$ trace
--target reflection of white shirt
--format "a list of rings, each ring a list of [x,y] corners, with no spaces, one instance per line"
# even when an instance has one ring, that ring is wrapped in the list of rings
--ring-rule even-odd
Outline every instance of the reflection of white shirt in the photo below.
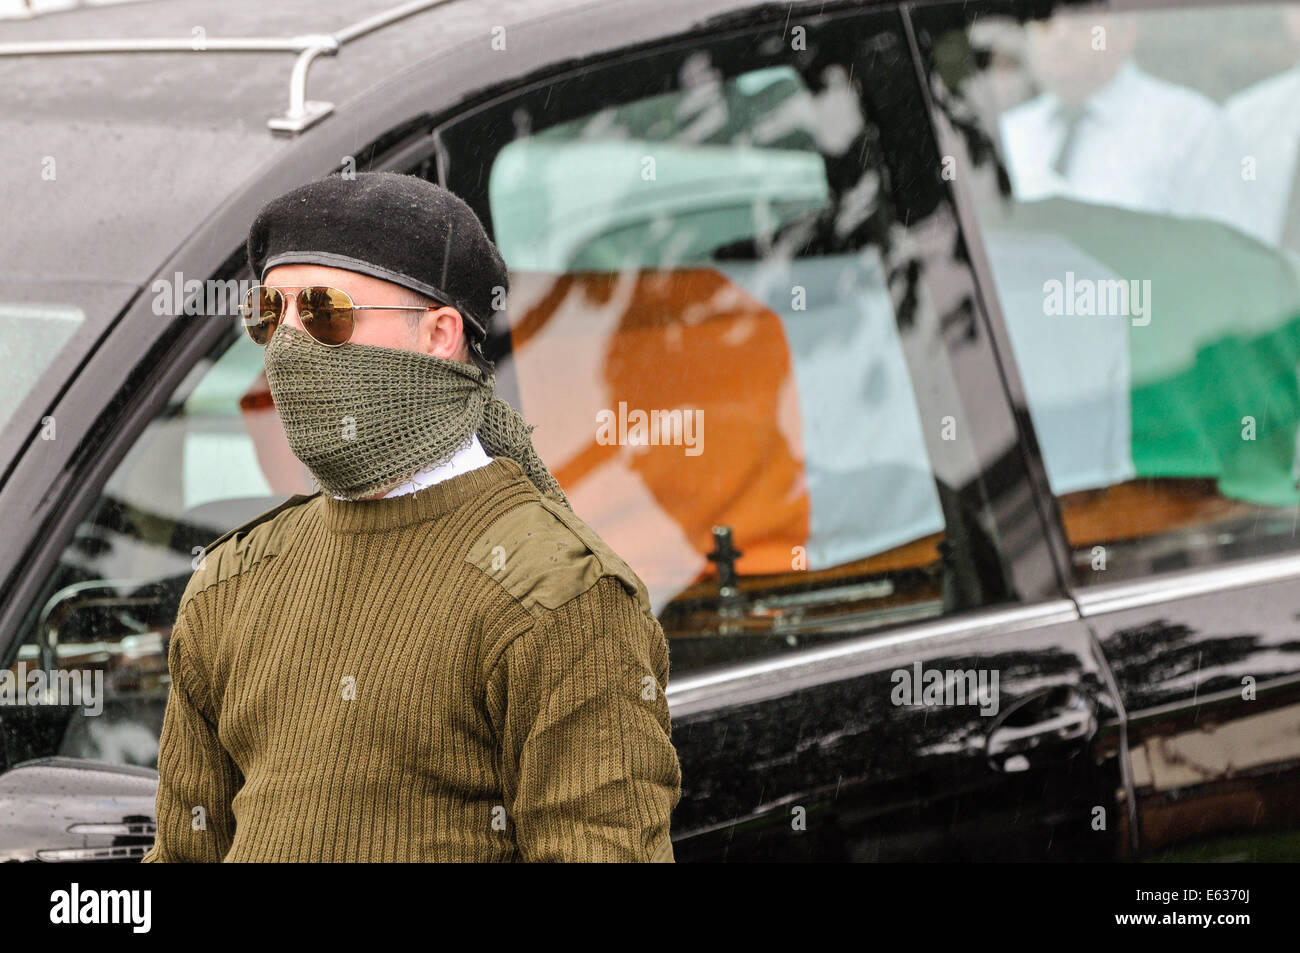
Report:
[[[1242,134],[1245,153],[1256,159],[1256,179],[1251,185],[1260,192],[1260,232],[1266,241],[1276,245],[1282,238],[1286,224],[1284,220],[1292,190],[1296,188],[1300,142],[1300,65],[1292,70],[1261,82],[1231,97],[1224,107]]]
[[[431,485],[487,465],[492,462],[483,449],[476,434],[473,434],[470,445],[460,450],[442,465],[422,469],[412,476],[410,480],[386,493],[383,498],[394,497],[414,493]],[[336,495],[335,499],[344,499]]]
[[[1070,271],[1089,281],[1110,281],[1121,277],[1058,234],[987,229],[984,234],[989,259],[1010,338],[1034,422],[1051,490],[1057,495],[1124,482],[1136,475],[1131,453],[1129,318],[1044,314],[1044,277],[1057,276],[1063,280]]]
[[[1024,201],[1057,196],[1140,211],[1216,219],[1250,232],[1259,221],[1252,205],[1256,195],[1245,188],[1241,174],[1241,149],[1233,130],[1215,103],[1193,91],[1150,76],[1128,60],[1113,78],[1085,101],[1064,176],[1052,168],[1067,136],[1068,122],[1062,114],[1065,103],[1049,91],[1002,114],[1000,125],[1008,169],[1016,196]]]

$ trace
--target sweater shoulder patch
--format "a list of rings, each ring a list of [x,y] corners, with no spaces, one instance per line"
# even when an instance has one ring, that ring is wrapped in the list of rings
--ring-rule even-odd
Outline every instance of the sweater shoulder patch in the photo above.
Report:
[[[560,502],[541,496],[514,508],[496,519],[471,547],[466,559],[496,581],[529,612],[535,614],[542,609],[554,609],[587,591],[603,576],[615,575],[646,612],[650,612],[648,593],[643,583],[623,560],[585,523]]]
[[[181,601],[182,606],[192,596],[205,589],[245,572],[264,559],[276,554],[290,524],[297,521],[292,516],[286,517],[281,515],[313,499],[318,494],[304,495],[300,494],[230,530],[206,546],[199,560],[199,567],[191,578]]]

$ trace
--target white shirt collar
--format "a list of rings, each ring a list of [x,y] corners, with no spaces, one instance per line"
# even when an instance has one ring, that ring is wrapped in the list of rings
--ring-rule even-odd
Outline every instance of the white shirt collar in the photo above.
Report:
[[[490,464],[492,460],[485,452],[476,434],[473,434],[469,445],[461,449],[447,461],[437,466],[424,468],[416,473],[406,482],[386,493],[383,498],[387,498],[410,494],[442,481]],[[336,495],[335,499],[345,499]]]
[[[1122,115],[1131,110],[1135,104],[1134,98],[1139,92],[1143,75],[1131,59],[1127,59],[1105,84],[1093,92],[1081,105],[1085,112],[1100,117],[1108,117],[1114,115]],[[1054,112],[1064,105],[1064,101],[1050,91],[1047,95]]]

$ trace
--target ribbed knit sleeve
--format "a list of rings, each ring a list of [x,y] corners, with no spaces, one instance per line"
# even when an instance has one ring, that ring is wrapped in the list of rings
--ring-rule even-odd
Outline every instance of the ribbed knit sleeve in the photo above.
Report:
[[[509,643],[489,676],[489,696],[503,700],[502,784],[521,859],[529,861],[673,861],[669,818],[680,797],[681,770],[670,736],[669,711],[664,693],[668,672],[668,649],[662,628],[612,576],[602,577],[582,595],[540,615],[535,625]]]
[[[168,653],[171,682],[161,735],[158,764],[159,784],[156,800],[157,833],[155,843],[141,862],[219,862],[229,849],[235,831],[231,803],[240,783],[239,772],[218,740],[211,699],[191,642],[195,623],[192,600],[183,607],[173,629]]]

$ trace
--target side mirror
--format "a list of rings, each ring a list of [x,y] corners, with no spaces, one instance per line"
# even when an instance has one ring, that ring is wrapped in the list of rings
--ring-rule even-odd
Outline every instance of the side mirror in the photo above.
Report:
[[[139,861],[153,844],[156,830],[154,813],[158,774],[152,769],[53,756],[24,762],[0,776],[0,862],[31,861],[58,862]]]

